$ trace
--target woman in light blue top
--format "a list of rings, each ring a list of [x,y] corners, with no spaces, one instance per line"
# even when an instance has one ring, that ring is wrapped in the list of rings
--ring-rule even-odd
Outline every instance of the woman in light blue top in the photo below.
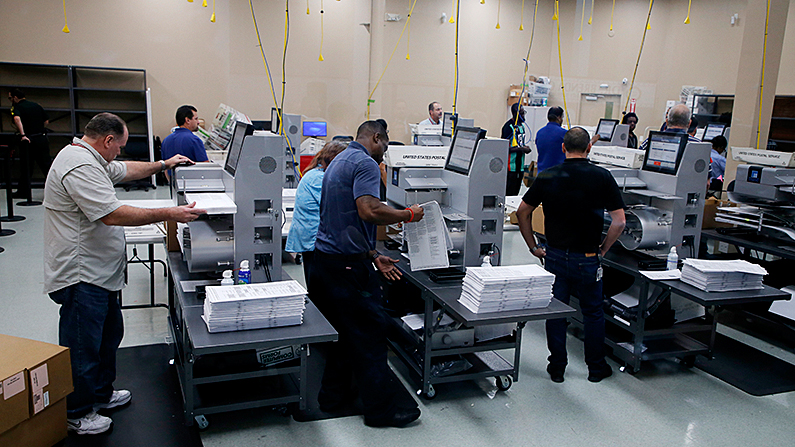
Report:
[[[323,179],[325,169],[334,158],[338,154],[346,148],[349,143],[335,140],[326,144],[316,155],[304,171],[303,175],[296,192],[295,203],[293,217],[285,248],[286,252],[302,254],[305,279],[307,285],[319,222],[320,204]]]

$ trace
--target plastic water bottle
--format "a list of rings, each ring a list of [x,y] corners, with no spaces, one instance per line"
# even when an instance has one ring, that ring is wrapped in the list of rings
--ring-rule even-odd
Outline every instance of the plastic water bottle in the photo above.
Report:
[[[666,269],[669,270],[674,270],[678,269],[678,255],[676,251],[676,247],[672,245],[670,252],[667,257],[667,262]]]
[[[492,267],[491,261],[491,257],[488,255],[487,255],[483,257],[481,267]]]
[[[249,268],[249,260],[242,260],[240,264],[240,269],[238,273],[238,284],[251,284],[251,272]]]
[[[233,274],[232,270],[225,270],[222,275],[223,277],[221,284],[223,286],[229,286],[234,285]]]

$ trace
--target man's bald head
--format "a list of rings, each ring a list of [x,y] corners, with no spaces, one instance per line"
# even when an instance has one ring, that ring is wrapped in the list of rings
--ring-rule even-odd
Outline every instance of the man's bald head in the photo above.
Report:
[[[671,108],[668,114],[667,123],[667,127],[669,128],[688,129],[691,119],[690,109],[686,105],[682,104],[678,104]]]
[[[573,127],[572,129],[568,130],[564,136],[564,140],[563,145],[567,153],[580,154],[586,153],[590,146],[590,137],[587,131],[580,127]]]

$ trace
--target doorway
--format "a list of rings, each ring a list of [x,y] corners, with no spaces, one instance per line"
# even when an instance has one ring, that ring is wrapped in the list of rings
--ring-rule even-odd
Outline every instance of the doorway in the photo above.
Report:
[[[621,94],[581,93],[579,116],[578,120],[581,125],[590,126],[596,126],[600,118],[615,119],[621,119]]]

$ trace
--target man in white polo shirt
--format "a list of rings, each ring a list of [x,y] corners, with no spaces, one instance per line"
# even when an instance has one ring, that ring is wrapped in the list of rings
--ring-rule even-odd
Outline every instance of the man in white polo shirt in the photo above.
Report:
[[[85,136],[62,149],[54,160],[46,180],[44,196],[45,217],[44,228],[44,292],[60,305],[59,344],[70,348],[74,391],[67,398],[68,429],[79,434],[95,434],[107,431],[111,427],[112,419],[96,414],[97,410],[117,407],[128,403],[132,397],[130,391],[113,389],[116,372],[116,352],[123,335],[123,323],[118,294],[124,285],[124,272],[126,261],[126,247],[123,226],[134,226],[169,220],[190,222],[206,212],[191,205],[156,209],[144,209],[123,205],[115,195],[114,183],[140,179],[192,161],[185,156],[177,155],[165,161],[149,162],[114,161],[126,143],[129,134],[125,122],[117,116],[109,113],[100,113],[90,120],[85,129]]]

